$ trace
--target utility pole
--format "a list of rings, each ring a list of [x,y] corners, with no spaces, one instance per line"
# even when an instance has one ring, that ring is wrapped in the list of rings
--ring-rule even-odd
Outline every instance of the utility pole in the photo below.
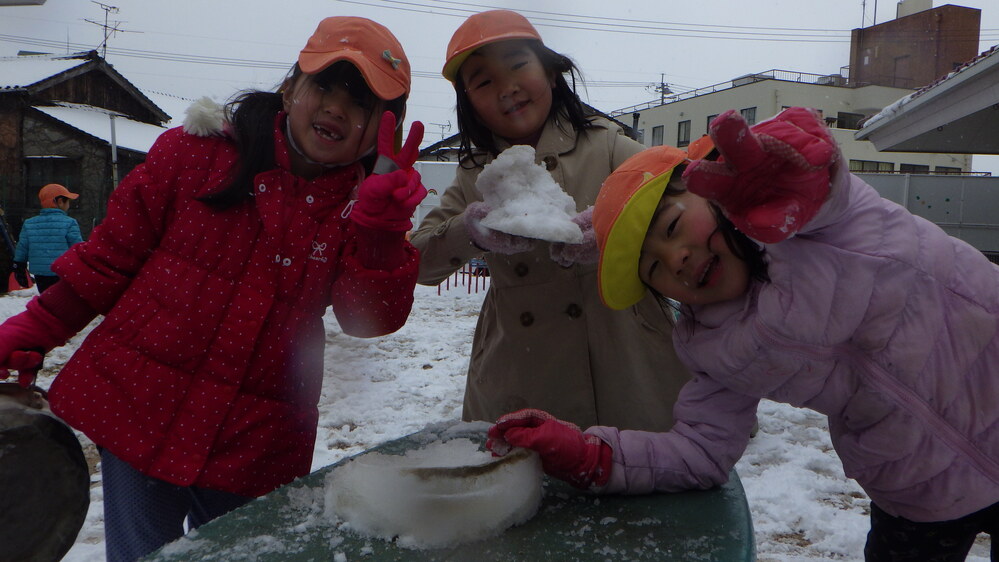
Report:
[[[654,89],[660,93],[660,104],[665,106],[665,99],[666,95],[673,93],[665,81],[664,73],[661,73],[661,81]]]

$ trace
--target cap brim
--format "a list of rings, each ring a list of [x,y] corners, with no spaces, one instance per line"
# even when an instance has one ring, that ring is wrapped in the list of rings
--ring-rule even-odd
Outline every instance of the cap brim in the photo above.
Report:
[[[370,89],[380,98],[384,100],[392,100],[407,94],[408,88],[394,77],[370,61],[363,53],[352,51],[341,51],[334,55],[327,53],[311,53],[303,50],[300,54],[298,60],[299,68],[306,74],[318,74],[336,62],[347,61],[354,65],[361,73]]]
[[[603,246],[600,250],[598,273],[599,293],[604,304],[613,309],[620,310],[635,304],[643,298],[647,289],[639,277],[638,267],[642,245],[654,214],[675,168],[671,168],[660,175],[647,178],[645,182],[636,178],[641,184],[629,198],[613,221]]]
[[[478,49],[485,45],[500,42],[514,40],[532,40],[541,42],[541,37],[526,31],[515,31],[498,35],[493,35],[485,38],[470,45],[458,53],[451,56],[446,62],[442,70],[442,75],[451,82],[455,82],[458,71],[460,67],[468,58],[472,54]]]

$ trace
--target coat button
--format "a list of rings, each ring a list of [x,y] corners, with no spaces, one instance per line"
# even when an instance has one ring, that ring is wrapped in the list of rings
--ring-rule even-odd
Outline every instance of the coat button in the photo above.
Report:
[[[522,326],[527,327],[531,326],[534,322],[534,318],[532,313],[528,312],[525,312],[520,315],[520,321]]]
[[[574,303],[572,303],[567,307],[565,312],[570,318],[575,319],[579,318],[582,314],[582,310],[580,306]]]
[[[525,263],[521,262],[514,267],[515,274],[519,277],[524,277],[528,275],[529,269]]]
[[[558,165],[558,161],[556,157],[552,156],[547,156],[542,159],[542,161],[547,171],[551,171],[555,169]]]

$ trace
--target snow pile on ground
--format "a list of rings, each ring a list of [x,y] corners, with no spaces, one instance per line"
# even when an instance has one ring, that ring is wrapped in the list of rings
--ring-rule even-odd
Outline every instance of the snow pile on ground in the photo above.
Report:
[[[320,422],[313,466],[319,468],[364,451],[376,445],[416,432],[435,422],[459,419],[472,334],[484,294],[452,282],[449,290],[418,286],[413,311],[406,325],[393,335],[363,340],[343,335],[331,313],[325,317],[327,324],[326,378],[320,405]],[[760,430],[736,467],[745,488],[755,528],[758,559],[762,562],[799,562],[803,560],[863,560],[862,550],[868,528],[868,498],[855,482],[846,478],[830,442],[823,415],[764,400],[759,409]],[[90,512],[76,543],[64,559],[69,562],[99,562],[104,561],[102,503],[99,466],[95,462]],[[78,336],[46,357],[46,369],[40,376],[40,384],[45,388],[83,339]],[[32,289],[0,297],[0,319],[22,312]],[[968,561],[988,562],[989,539],[981,535]],[[266,545],[269,537],[258,537],[247,543]]]
[[[570,220],[576,213],[575,202],[554,180],[544,166],[535,164],[535,149],[526,145],[515,145],[501,152],[494,161],[486,165],[476,180],[476,188],[482,193],[484,202],[492,209],[481,222],[483,226],[506,233],[554,242],[581,243],[583,238],[582,230]]]

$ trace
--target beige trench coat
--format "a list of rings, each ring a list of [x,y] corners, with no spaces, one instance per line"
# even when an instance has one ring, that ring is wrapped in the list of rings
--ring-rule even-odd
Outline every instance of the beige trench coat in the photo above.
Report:
[[[532,251],[513,255],[485,253],[491,277],[474,335],[464,401],[463,419],[492,421],[506,413],[528,407],[539,408],[584,427],[604,425],[661,432],[672,426],[672,408],[680,387],[690,378],[671,347],[671,322],[651,296],[632,308],[616,312],[603,305],[598,294],[596,265],[575,265],[565,269],[550,259],[548,243],[538,241]],[[619,126],[600,118],[584,137],[564,132],[550,121],[536,148],[537,161],[544,164],[558,184],[575,199],[578,212],[593,204],[603,180],[623,160],[645,148],[624,135]],[[459,166],[454,183],[443,193],[440,206],[427,215],[410,239],[421,253],[419,284],[436,285],[482,251],[471,244],[464,226],[463,212],[468,204],[482,199],[474,184],[482,168],[467,169]]]

